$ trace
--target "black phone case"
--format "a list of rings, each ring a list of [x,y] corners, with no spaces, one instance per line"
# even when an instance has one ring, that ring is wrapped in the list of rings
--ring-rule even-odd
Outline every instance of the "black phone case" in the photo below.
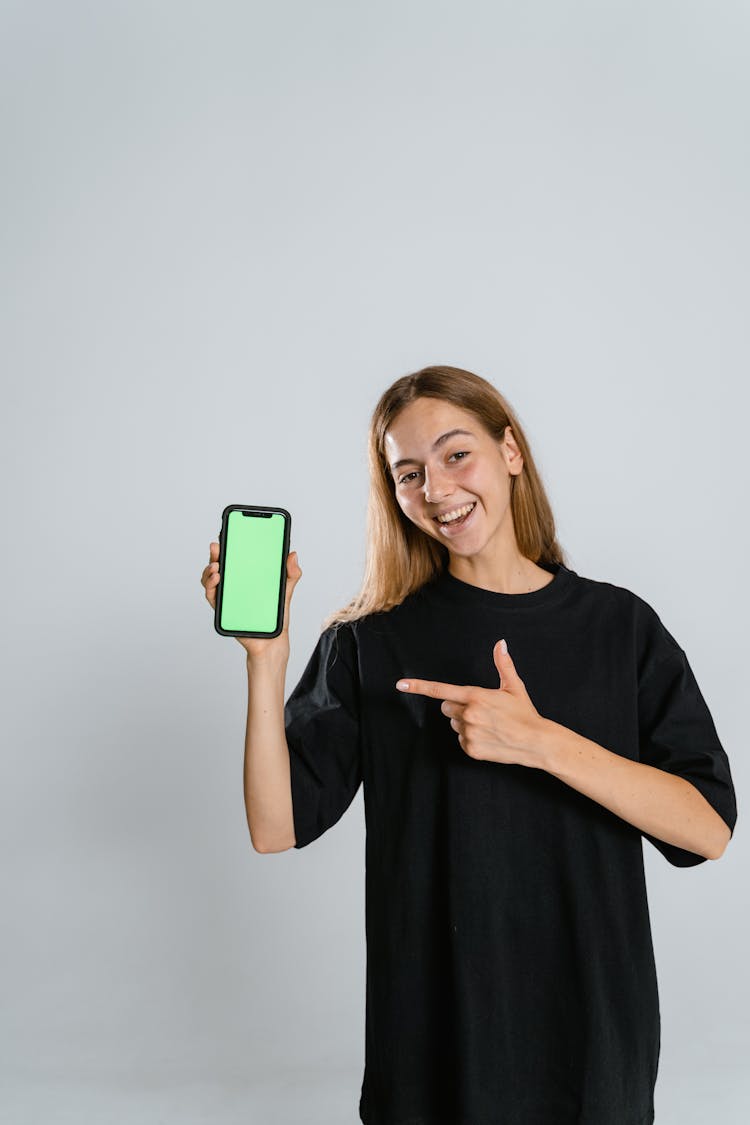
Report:
[[[289,547],[291,527],[291,515],[286,509],[279,507],[237,504],[227,505],[222,514],[222,526],[219,535],[220,552],[219,557],[219,569],[220,579],[217,589],[214,623],[215,628],[218,633],[225,636],[236,636],[270,638],[277,636],[282,632],[285,602],[287,558],[289,553]],[[254,632],[228,631],[221,628],[219,624],[221,613],[223,585],[223,578],[226,549],[226,529],[229,513],[236,510],[266,513],[281,513],[284,517],[284,532],[281,564],[279,601],[277,611],[277,626],[273,632]]]

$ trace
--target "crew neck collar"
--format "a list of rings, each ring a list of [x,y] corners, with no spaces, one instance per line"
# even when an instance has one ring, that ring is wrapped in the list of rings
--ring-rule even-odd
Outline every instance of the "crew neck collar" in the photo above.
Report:
[[[553,580],[542,587],[529,592],[512,594],[493,591],[467,582],[456,577],[446,568],[439,574],[431,585],[438,595],[452,602],[467,605],[474,605],[488,609],[519,610],[544,606],[557,602],[571,589],[576,573],[561,563],[541,563],[536,564],[553,575]]]

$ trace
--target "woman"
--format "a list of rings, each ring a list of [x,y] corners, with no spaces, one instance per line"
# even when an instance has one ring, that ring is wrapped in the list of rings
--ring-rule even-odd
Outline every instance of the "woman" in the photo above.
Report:
[[[652,1125],[660,1042],[659,1003],[642,855],[643,835],[675,866],[688,867],[722,855],[738,815],[729,763],[684,651],[648,603],[621,586],[580,576],[566,565],[547,498],[520,423],[496,388],[472,372],[450,367],[429,367],[399,379],[380,397],[371,422],[368,551],[363,589],[352,603],[326,620],[313,654],[282,712],[289,601],[301,571],[290,559],[284,634],[272,641],[246,641],[250,682],[245,796],[253,841],[261,852],[305,847],[338,822],[363,782],[366,822],[366,913],[367,969],[365,1067],[359,1111],[365,1125]],[[202,578],[211,603],[218,577],[214,560]]]

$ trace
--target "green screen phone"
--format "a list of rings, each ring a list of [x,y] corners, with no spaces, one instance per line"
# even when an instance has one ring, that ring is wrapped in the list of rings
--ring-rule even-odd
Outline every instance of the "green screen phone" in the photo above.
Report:
[[[286,583],[286,563],[289,546],[291,519],[289,512],[283,508],[236,504],[227,506],[222,513],[222,527],[219,537],[220,548],[219,567],[220,580],[217,587],[215,614],[215,628],[220,634],[229,636],[273,637],[280,634],[283,626]]]

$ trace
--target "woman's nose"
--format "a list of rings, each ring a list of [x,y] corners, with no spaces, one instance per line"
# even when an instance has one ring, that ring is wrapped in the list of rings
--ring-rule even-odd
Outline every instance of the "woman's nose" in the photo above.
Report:
[[[433,473],[425,477],[425,498],[427,503],[436,503],[444,499],[446,495],[450,495],[450,486],[439,477]]]

